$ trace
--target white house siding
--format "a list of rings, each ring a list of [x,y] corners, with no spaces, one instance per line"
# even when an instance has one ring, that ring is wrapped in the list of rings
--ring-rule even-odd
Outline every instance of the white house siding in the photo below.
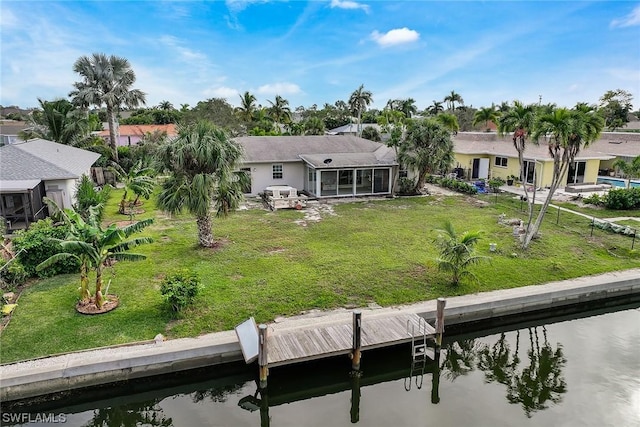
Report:
[[[75,202],[75,187],[77,180],[75,179],[69,179],[65,180],[55,180],[45,181],[45,190],[47,197],[55,200],[59,205],[62,201],[62,208],[71,208],[73,203]],[[55,195],[59,193],[59,197]]]
[[[264,191],[266,187],[273,185],[287,185],[302,191],[304,184],[304,163],[301,161],[297,162],[281,162],[257,163],[243,164],[242,167],[251,168],[251,193],[249,194],[254,196]],[[273,164],[282,164],[283,168],[283,179],[273,179]]]

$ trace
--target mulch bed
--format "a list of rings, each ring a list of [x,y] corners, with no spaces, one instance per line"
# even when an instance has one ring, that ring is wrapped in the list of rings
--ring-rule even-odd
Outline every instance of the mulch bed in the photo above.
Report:
[[[104,296],[104,300],[102,308],[100,310],[95,304],[95,298],[93,297],[87,302],[79,301],[76,305],[76,309],[79,313],[84,314],[90,315],[101,314],[106,313],[115,309],[119,304],[119,298],[115,295],[109,294]]]

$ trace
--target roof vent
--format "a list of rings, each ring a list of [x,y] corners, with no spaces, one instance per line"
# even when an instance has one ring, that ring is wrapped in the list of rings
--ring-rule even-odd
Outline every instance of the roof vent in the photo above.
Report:
[[[330,158],[328,158],[324,160],[323,163],[326,164],[330,164],[332,161],[332,159]]]

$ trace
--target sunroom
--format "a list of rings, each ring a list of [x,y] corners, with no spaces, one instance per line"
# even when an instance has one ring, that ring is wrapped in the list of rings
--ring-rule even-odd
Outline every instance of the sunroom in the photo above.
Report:
[[[305,173],[304,190],[314,197],[345,197],[354,196],[387,195],[392,193],[393,168],[399,165],[391,159],[379,159],[375,153],[336,153],[334,154],[302,154],[298,156],[305,162]]]

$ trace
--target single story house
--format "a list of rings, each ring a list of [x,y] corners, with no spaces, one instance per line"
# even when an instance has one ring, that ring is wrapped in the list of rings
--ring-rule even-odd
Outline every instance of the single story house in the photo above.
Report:
[[[141,141],[148,134],[163,133],[168,137],[173,137],[177,136],[177,129],[175,124],[167,124],[163,125],[119,125],[117,132],[117,146],[129,146],[134,145]],[[109,131],[107,126],[104,130],[97,132],[97,135],[109,142]]]
[[[27,129],[29,125],[25,122],[12,120],[0,120],[0,145],[14,144],[23,140],[18,137],[19,132]]]
[[[358,132],[358,123],[351,123],[327,131],[326,133],[330,135],[349,135],[356,136]],[[381,126],[375,123],[361,123],[360,131],[368,127],[371,127],[375,129],[379,132],[382,132]]]
[[[374,195],[386,195],[391,193],[394,168],[398,167],[393,149],[379,143],[354,136],[250,136],[234,138],[243,147],[245,153],[241,169],[251,176],[251,186],[245,190],[247,195],[256,195],[265,191],[267,186],[286,185],[304,191],[315,197],[330,197]]]
[[[75,191],[76,183],[83,174],[91,176],[90,168],[101,155],[93,152],[41,139],[34,139],[0,147],[0,216],[7,220],[8,229],[27,228],[30,223],[45,217],[45,207],[41,198],[45,196],[53,200],[62,208],[70,208],[75,201]]]
[[[501,137],[491,132],[460,132],[454,137],[455,167],[458,175],[468,179],[485,179],[499,177],[505,179],[511,175],[519,177],[526,182],[540,188],[550,186],[553,174],[553,160],[549,154],[547,144],[542,141],[537,145],[531,141],[527,141],[524,157],[525,161],[524,170],[521,174],[516,148],[514,148],[511,135]],[[603,132],[597,141],[580,150],[561,185],[585,183],[596,183],[599,176],[612,171],[612,164],[618,159],[629,161],[640,154],[640,133]]]

